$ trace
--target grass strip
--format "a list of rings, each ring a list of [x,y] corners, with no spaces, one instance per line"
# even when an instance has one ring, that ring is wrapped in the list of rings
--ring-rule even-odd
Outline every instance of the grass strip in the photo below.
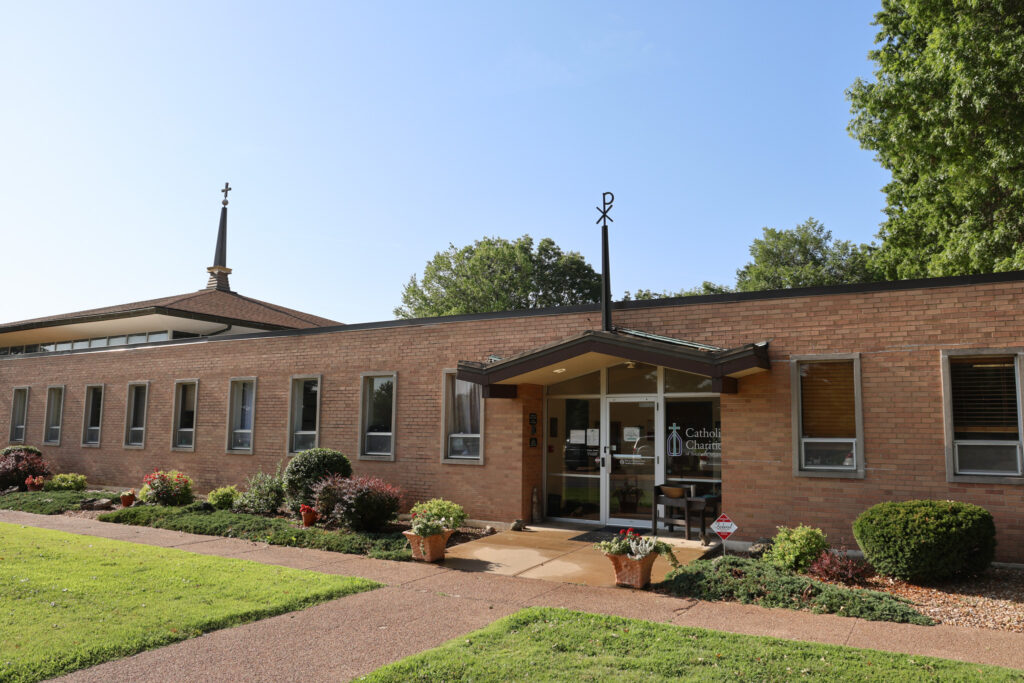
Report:
[[[117,500],[118,495],[108,492],[86,491],[44,491],[42,492],[17,492],[0,496],[0,510],[13,510],[38,514],[49,515],[61,514],[66,511],[79,510],[82,502],[89,499],[106,498]]]
[[[328,600],[378,587],[374,582],[358,578],[336,576],[86,536],[0,523],[0,624],[0,681],[37,681],[199,635],[203,633],[299,609]]]
[[[773,681],[777,680],[910,681],[1022,681],[1022,673],[1007,669],[941,659],[728,633],[550,608],[528,608],[470,634],[452,640],[439,647],[386,666],[361,679],[374,682],[543,680],[548,681]]]
[[[314,527],[307,528],[299,527],[289,520],[210,509],[202,504],[194,504],[186,507],[138,506],[100,515],[100,521],[141,526],[147,526],[199,534],[237,538],[284,546],[318,549],[337,552],[365,555],[378,559],[409,560],[412,556],[402,533],[368,533],[339,530],[330,531]]]
[[[699,560],[672,571],[658,587],[675,595],[713,601],[726,600],[769,607],[804,609],[817,613],[827,613],[871,620],[934,626],[933,620],[917,611],[906,600],[881,592],[836,586],[804,576],[789,574],[765,562],[753,559],[728,556],[709,560]]]

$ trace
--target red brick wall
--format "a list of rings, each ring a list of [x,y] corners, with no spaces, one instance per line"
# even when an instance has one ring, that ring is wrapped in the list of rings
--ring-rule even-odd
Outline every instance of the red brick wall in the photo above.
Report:
[[[537,412],[539,433],[544,425],[540,388],[523,386],[517,399],[489,399],[486,405],[484,466],[441,464],[442,371],[462,360],[482,360],[489,354],[506,356],[600,326],[600,313],[589,313],[430,324],[291,337],[211,342],[133,350],[0,360],[0,428],[9,428],[12,386],[32,386],[28,419],[28,443],[41,443],[47,384],[66,384],[63,445],[43,449],[62,471],[85,472],[96,484],[137,485],[152,468],[179,468],[195,476],[200,490],[240,481],[255,468],[272,469],[285,455],[290,375],[323,374],[320,444],[356,453],[360,371],[397,371],[396,462],[353,461],[357,472],[378,475],[404,488],[413,500],[440,495],[463,503],[472,517],[500,521],[529,517],[532,488],[541,486],[541,448],[529,449],[528,413]],[[865,507],[883,500],[919,498],[958,499],[983,505],[994,513],[999,536],[998,560],[1024,562],[1024,485],[946,483],[940,361],[942,348],[1024,348],[1024,282],[616,310],[615,324],[726,347],[768,339],[773,370],[739,380],[739,393],[722,396],[724,510],[739,524],[738,541],[771,535],[778,524],[806,523],[823,528],[837,542],[853,544],[850,523]],[[866,476],[861,480],[793,477],[789,365],[790,355],[861,352]],[[228,377],[258,376],[254,455],[225,455]],[[196,452],[179,454],[169,450],[174,379],[200,378]],[[127,383],[138,379],[152,383],[145,450],[122,448]],[[80,447],[85,384],[106,383],[102,449]]]

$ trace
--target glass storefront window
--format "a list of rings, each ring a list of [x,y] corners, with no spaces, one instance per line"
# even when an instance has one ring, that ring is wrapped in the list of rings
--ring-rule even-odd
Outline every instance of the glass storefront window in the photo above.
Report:
[[[548,399],[547,422],[547,512],[547,516],[595,520],[600,520],[600,469],[599,464],[601,399]]]
[[[666,399],[666,440],[665,449],[667,470],[665,475],[669,481],[696,482],[721,480],[721,432],[720,403],[718,398],[703,399]]]
[[[600,371],[597,371],[548,386],[548,395],[577,395],[600,394]]]
[[[652,394],[657,392],[657,366],[636,362],[626,362],[608,368],[608,394]]]
[[[665,393],[674,393],[711,392],[712,388],[711,378],[685,372],[665,368]]]

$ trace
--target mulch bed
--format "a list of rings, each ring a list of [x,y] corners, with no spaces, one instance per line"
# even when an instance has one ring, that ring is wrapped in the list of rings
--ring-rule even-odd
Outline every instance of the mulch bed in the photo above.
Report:
[[[866,588],[885,592],[909,600],[917,610],[939,623],[956,626],[992,629],[1024,633],[1024,569],[998,567],[989,569],[980,576],[928,586],[921,586],[877,576],[868,580]]]

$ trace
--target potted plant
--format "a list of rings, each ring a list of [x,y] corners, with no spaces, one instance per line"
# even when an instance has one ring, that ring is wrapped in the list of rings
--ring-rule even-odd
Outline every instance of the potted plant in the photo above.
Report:
[[[44,477],[40,475],[41,476],[28,476],[25,481],[28,491],[43,491]]]
[[[403,535],[409,540],[414,560],[433,562],[438,561],[444,558],[446,545],[450,537],[454,533],[454,529],[447,528],[447,520],[443,517],[438,517],[428,514],[418,514],[413,511],[411,531],[403,531]]]
[[[123,491],[120,495],[120,499],[122,507],[130,507],[135,503],[136,497],[134,489],[129,489],[131,490]]]
[[[619,502],[619,511],[625,513],[636,513],[640,501],[643,495],[644,491],[634,484],[626,483],[621,487],[615,490],[615,494]]]
[[[652,567],[659,554],[667,559],[673,567],[680,566],[670,545],[653,537],[643,537],[633,529],[619,531],[618,537],[595,544],[595,548],[603,552],[612,562],[616,576],[616,585],[643,589],[650,581]]]
[[[316,523],[319,517],[317,510],[311,506],[303,503],[300,507],[300,513],[302,517],[304,527],[309,527]]]

